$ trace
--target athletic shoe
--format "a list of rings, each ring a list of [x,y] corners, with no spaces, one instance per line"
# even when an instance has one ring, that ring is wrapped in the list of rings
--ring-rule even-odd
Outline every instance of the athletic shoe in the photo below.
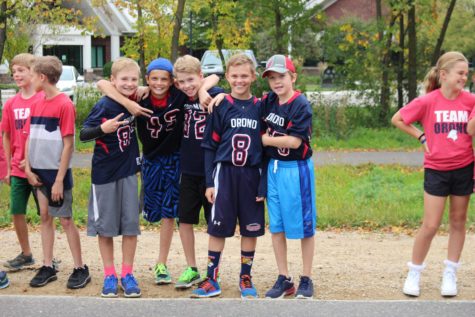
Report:
[[[277,280],[274,285],[266,294],[266,298],[271,298],[273,299],[282,298],[285,296],[291,295],[295,293],[295,289],[294,284],[292,277],[287,278],[283,275],[279,275]]]
[[[3,271],[0,271],[0,289],[2,289],[7,288],[10,284],[9,280],[7,276],[7,273]]]
[[[252,276],[246,275],[242,275],[240,278],[239,287],[241,294],[241,298],[245,299],[246,298],[257,298],[258,296],[257,291],[252,282],[251,277]]]
[[[191,295],[192,298],[205,298],[217,296],[221,294],[221,289],[219,284],[217,281],[208,277],[199,283],[197,289],[194,290]]]
[[[312,299],[313,297],[314,289],[312,280],[308,277],[306,276],[302,276],[301,275],[299,284],[295,297],[298,299]]]
[[[91,279],[87,265],[84,265],[84,268],[74,268],[73,272],[70,276],[67,283],[67,288],[72,289],[76,289],[85,287],[91,280]]]
[[[23,254],[23,252],[20,253],[20,254],[13,259],[5,262],[4,265],[6,267],[13,271],[21,270],[22,269],[26,266],[30,266],[34,264],[35,260],[33,259],[32,255],[27,256]]]
[[[199,272],[194,270],[190,267],[187,267],[186,269],[181,275],[175,285],[175,288],[180,289],[185,289],[190,287],[195,284],[200,282],[201,278]]]
[[[141,296],[141,291],[138,285],[138,283],[134,276],[131,274],[127,274],[125,277],[121,278],[121,288],[122,288],[124,292],[124,296],[128,298],[136,298]]]
[[[419,284],[420,280],[420,271],[414,270],[409,270],[407,277],[405,281],[403,289],[403,293],[409,296],[418,297],[420,294],[420,288]]]
[[[173,281],[171,281],[171,277],[166,265],[162,263],[159,263],[155,265],[154,269],[155,277],[155,281],[157,285],[168,284],[169,284]]]
[[[110,298],[114,298],[118,296],[118,281],[117,277],[113,275],[109,275],[104,278],[104,281],[101,296],[102,297]]]
[[[452,297],[457,295],[457,281],[456,272],[453,270],[449,269],[445,269],[443,275],[441,286],[441,295],[445,297]]]
[[[57,280],[56,270],[52,267],[46,266],[42,266],[34,277],[30,282],[30,286],[33,287],[40,287],[44,286],[50,282]]]

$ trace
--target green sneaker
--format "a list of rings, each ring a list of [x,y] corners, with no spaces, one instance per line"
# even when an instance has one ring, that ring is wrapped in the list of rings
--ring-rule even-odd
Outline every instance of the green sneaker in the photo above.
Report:
[[[185,289],[189,288],[193,285],[200,282],[202,280],[198,271],[194,271],[191,267],[187,267],[186,269],[181,275],[175,285],[175,288],[180,289]]]
[[[166,265],[162,263],[159,263],[155,265],[154,269],[155,277],[155,281],[157,285],[168,284],[172,283],[171,282],[171,277]]]

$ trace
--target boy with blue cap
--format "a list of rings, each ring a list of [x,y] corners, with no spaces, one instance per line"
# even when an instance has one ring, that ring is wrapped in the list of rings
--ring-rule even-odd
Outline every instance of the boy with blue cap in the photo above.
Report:
[[[180,146],[183,133],[184,117],[184,105],[188,97],[174,86],[173,66],[169,60],[164,58],[159,58],[152,61],[147,67],[146,80],[150,90],[150,94],[146,99],[139,101],[140,106],[151,111],[150,117],[141,116],[137,118],[137,131],[143,146],[142,169],[142,210],[144,218],[151,223],[161,221],[159,256],[157,262],[154,267],[155,281],[158,285],[171,283],[171,278],[166,264],[174,229],[174,222],[178,214],[180,167]],[[116,100],[128,109],[132,102],[123,96],[117,96],[115,89],[106,81],[101,81],[98,87],[107,95]],[[206,90],[218,83],[216,77],[208,88],[208,82],[201,88]]]

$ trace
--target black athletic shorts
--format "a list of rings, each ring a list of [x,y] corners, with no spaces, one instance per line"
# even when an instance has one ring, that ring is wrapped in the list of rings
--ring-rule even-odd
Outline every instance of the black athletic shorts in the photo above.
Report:
[[[181,174],[179,189],[179,200],[178,213],[179,223],[195,224],[199,224],[199,217],[201,208],[203,207],[207,224],[208,222],[211,208],[211,204],[207,200],[205,196],[206,187],[205,182],[205,176],[198,176],[183,174]]]
[[[465,196],[470,195],[473,191],[474,182],[473,178],[474,174],[474,162],[462,168],[448,171],[441,171],[425,168],[424,177],[424,191],[431,195],[445,197],[450,195],[461,196]]]

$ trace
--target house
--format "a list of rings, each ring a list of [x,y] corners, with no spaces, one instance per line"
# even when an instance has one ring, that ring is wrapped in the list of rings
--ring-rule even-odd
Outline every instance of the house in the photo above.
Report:
[[[370,21],[376,18],[376,0],[310,0],[306,5],[307,9],[315,7],[316,5],[320,5],[320,6],[327,16],[329,21],[332,22],[352,17],[357,18],[364,21]],[[383,8],[384,14],[387,12],[387,8]]]
[[[93,6],[91,0],[84,0],[80,1],[72,0],[62,2],[62,6],[81,10],[84,17],[97,17],[98,28],[105,37],[96,36],[90,33],[85,33],[77,28],[63,27],[53,30],[49,25],[42,25],[37,28],[33,36],[33,54],[40,56],[47,55],[55,55],[66,65],[74,65],[82,74],[84,70],[99,70],[108,62],[120,57],[120,48],[123,43],[123,37],[135,34],[133,18],[124,11],[119,9],[111,0],[104,1],[104,5],[100,7]]]

